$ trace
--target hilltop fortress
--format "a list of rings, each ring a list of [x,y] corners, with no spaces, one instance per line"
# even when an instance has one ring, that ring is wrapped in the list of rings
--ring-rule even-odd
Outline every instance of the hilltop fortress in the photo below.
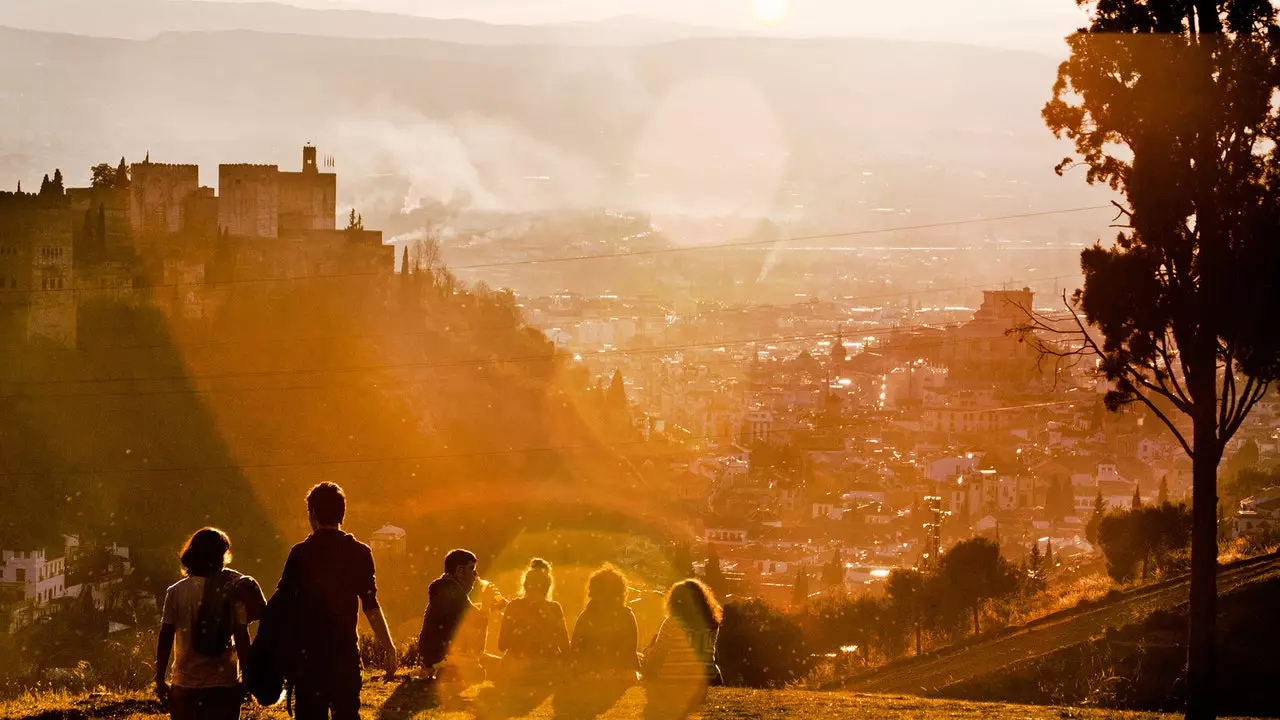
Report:
[[[198,165],[144,162],[95,169],[92,187],[64,189],[59,171],[36,192],[0,192],[0,343],[29,342],[75,348],[77,306],[94,297],[154,304],[172,318],[199,322],[215,312],[220,300],[236,283],[338,276],[389,275],[394,272],[394,247],[383,245],[381,232],[364,230],[360,222],[337,230],[337,174],[320,170],[315,146],[304,146],[300,172],[281,171],[277,165],[220,164],[217,190],[200,186]]]

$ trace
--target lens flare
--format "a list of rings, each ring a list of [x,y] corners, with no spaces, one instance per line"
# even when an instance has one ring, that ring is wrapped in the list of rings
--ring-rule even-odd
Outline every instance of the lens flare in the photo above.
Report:
[[[775,24],[784,20],[787,14],[789,7],[789,0],[753,0],[754,4],[755,14],[758,20],[767,24]]]

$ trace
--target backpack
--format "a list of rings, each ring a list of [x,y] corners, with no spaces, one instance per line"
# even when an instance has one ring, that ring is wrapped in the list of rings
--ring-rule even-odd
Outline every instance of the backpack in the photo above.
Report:
[[[234,570],[224,569],[205,580],[202,601],[198,611],[192,635],[192,646],[196,653],[210,657],[218,657],[224,654],[231,646],[238,583],[243,576]]]

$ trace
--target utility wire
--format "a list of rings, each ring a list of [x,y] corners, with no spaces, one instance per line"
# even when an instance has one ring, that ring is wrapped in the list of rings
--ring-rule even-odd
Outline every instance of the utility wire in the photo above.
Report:
[[[162,376],[128,376],[20,381],[16,380],[0,380],[21,387],[37,387],[118,383],[189,382],[265,377],[281,377],[363,373],[390,370],[423,370],[577,360],[612,355],[628,356],[672,353],[684,350],[715,348],[737,345],[788,343],[834,338],[834,333],[826,332],[785,336],[766,336],[668,345],[651,348],[619,349],[594,352],[483,358],[449,361],[398,362],[346,367],[240,371],[203,374],[177,374]],[[904,326],[884,326],[856,329],[862,336],[925,330],[940,330],[963,326],[970,321],[956,321],[951,323]],[[15,399],[31,397],[77,397],[92,396],[96,393],[35,395],[28,393],[0,394],[0,399]],[[890,347],[923,347],[948,342],[941,338],[937,340],[921,340]],[[953,341],[952,344],[968,344],[1007,337],[1002,334]],[[192,388],[173,391],[177,394],[206,392]],[[165,392],[137,392],[128,394],[169,394]]]
[[[252,470],[339,466],[400,462],[433,461],[530,454],[601,450],[657,444],[655,440],[634,440],[596,444],[554,445],[529,448],[515,448],[499,450],[407,455],[366,458],[341,458],[337,459],[195,466],[173,466],[138,468],[73,469],[54,471],[0,472],[0,478],[11,477],[117,475],[131,475],[151,473],[190,473],[241,470]],[[1083,400],[1067,400],[1018,405],[965,409],[977,412],[1005,412],[1027,409],[1038,409],[1077,404]],[[676,442],[684,444],[717,440],[733,440],[741,437],[742,432],[692,437],[675,438]],[[805,425],[780,429],[775,432],[799,432],[838,429],[853,423],[844,422],[825,425]]]
[[[842,238],[960,226],[1071,214],[1104,209],[1113,209],[1112,205],[1095,205],[988,217],[876,228],[762,240],[736,241],[703,245],[659,248],[619,253],[587,254],[539,259],[526,259],[454,266],[447,268],[452,271],[471,270],[529,265],[539,265],[613,258],[639,257],[720,249],[760,246],[782,243]],[[374,272],[340,273],[282,278],[230,279],[232,280],[148,284],[134,289],[143,290],[190,287],[218,287],[234,285],[256,285],[286,282],[300,282],[361,277],[392,276],[391,272],[375,271]],[[79,288],[77,287],[27,291],[32,293],[99,292],[106,293],[130,288]]]

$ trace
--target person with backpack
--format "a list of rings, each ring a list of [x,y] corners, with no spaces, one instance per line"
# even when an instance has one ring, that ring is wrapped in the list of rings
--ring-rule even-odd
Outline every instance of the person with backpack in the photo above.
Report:
[[[287,673],[294,692],[295,720],[358,720],[363,669],[357,639],[358,612],[361,607],[382,649],[388,678],[394,675],[397,664],[396,652],[387,623],[378,602],[374,562],[370,548],[342,530],[346,507],[345,494],[339,485],[328,482],[315,485],[306,496],[312,534],[291,549],[272,603],[293,627],[288,634],[293,662]]]
[[[248,625],[263,609],[262,593],[255,580],[226,567],[231,557],[231,541],[225,533],[215,528],[207,527],[193,533],[179,556],[186,577],[166,590],[157,650],[155,692],[158,699],[168,706],[172,720],[234,720],[240,716],[240,709],[245,696],[244,685],[250,682],[252,665],[249,652]],[[173,655],[172,679],[165,679]]]
[[[709,587],[695,578],[674,583],[667,596],[667,615],[643,657],[642,666],[647,698],[645,716],[651,718],[686,718],[705,702],[708,686],[720,683],[720,675],[716,660],[716,647],[723,611]]]

